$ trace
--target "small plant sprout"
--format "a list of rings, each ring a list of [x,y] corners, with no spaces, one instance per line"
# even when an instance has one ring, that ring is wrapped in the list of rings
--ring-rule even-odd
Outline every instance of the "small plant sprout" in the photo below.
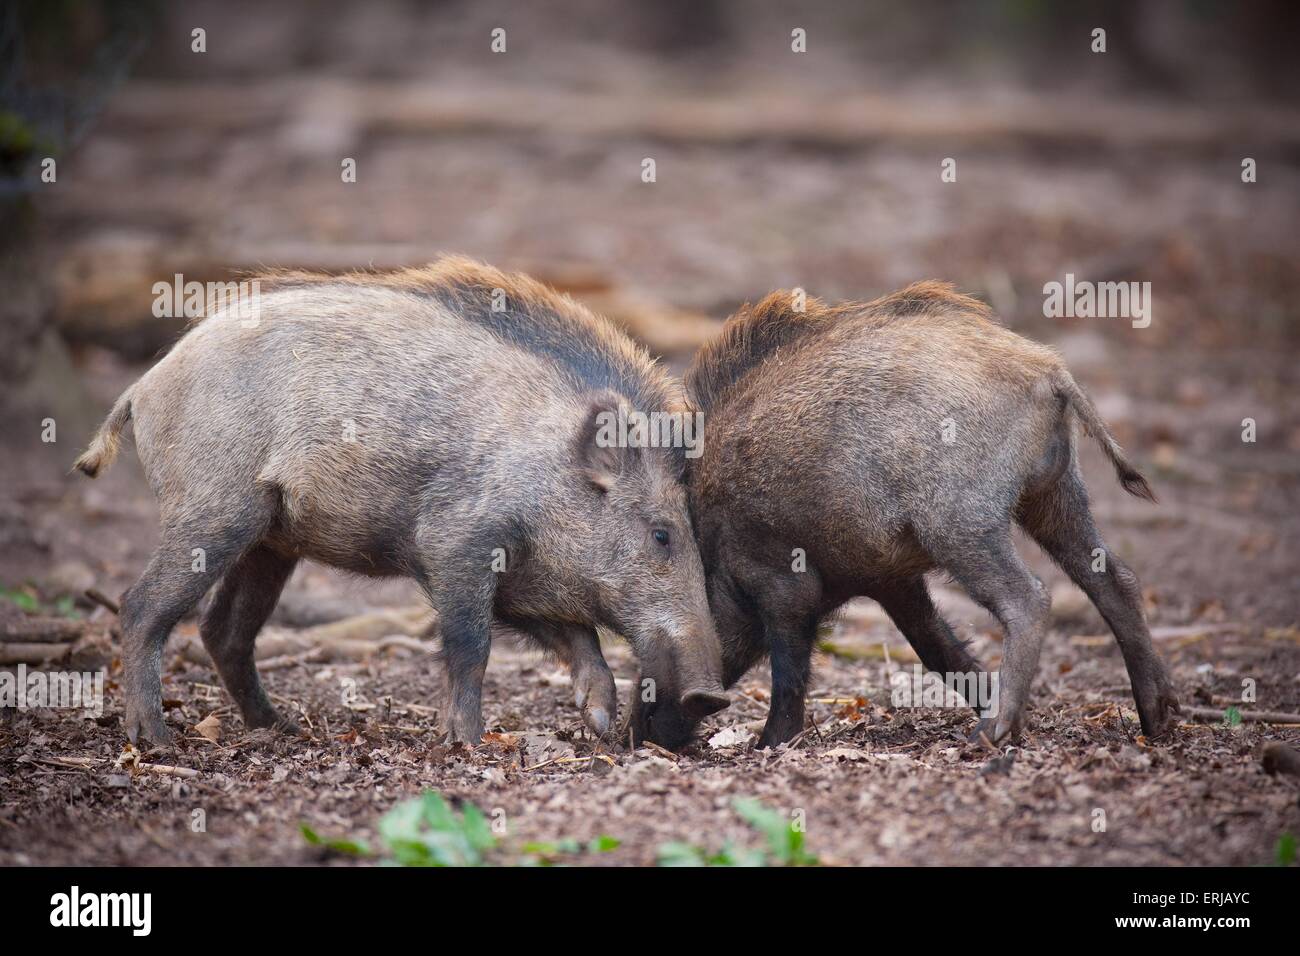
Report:
[[[767,846],[761,849],[741,848],[727,842],[715,852],[684,842],[665,843],[659,847],[657,857],[659,866],[715,867],[804,866],[819,866],[820,860],[805,849],[806,817],[802,809],[795,810],[788,816],[764,804],[756,798],[736,798],[732,804],[733,810],[753,829],[763,836]]]
[[[436,791],[425,791],[421,796],[400,802],[379,820],[377,827],[382,847],[376,852],[363,840],[323,837],[307,824],[300,824],[300,831],[308,844],[337,854],[377,859],[383,865],[423,867],[458,867],[497,864],[528,866],[549,866],[586,856],[609,852],[622,845],[619,839],[603,834],[583,843],[574,839],[524,843],[515,854],[506,853],[500,839],[506,834],[506,812],[498,806],[487,816],[474,803],[462,802],[459,812]]]

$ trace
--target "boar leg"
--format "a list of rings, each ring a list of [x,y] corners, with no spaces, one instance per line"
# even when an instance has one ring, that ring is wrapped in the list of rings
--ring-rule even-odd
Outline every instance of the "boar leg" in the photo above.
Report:
[[[482,713],[482,688],[491,647],[490,616],[476,609],[440,607],[442,645],[449,683],[448,743],[464,743],[472,747],[480,743],[485,729]]]
[[[296,724],[279,714],[264,691],[254,662],[254,647],[257,634],[272,612],[280,594],[296,563],[296,559],[283,557],[262,545],[246,553],[225,576],[201,621],[200,635],[227,690],[234,699],[248,728],[272,727],[289,732],[297,732]]]
[[[868,595],[879,603],[914,650],[927,670],[939,675],[967,675],[982,672],[983,668],[970,654],[967,644],[956,636],[933,604],[924,576],[918,576],[880,583],[872,587]]]
[[[997,686],[997,713],[981,720],[973,736],[976,741],[981,733],[994,742],[1019,735],[1048,620],[1050,600],[1042,583],[1026,567],[1014,549],[1008,530],[995,531],[956,548],[950,543],[940,552],[930,552],[971,596],[997,618],[1004,631],[1003,651]]]
[[[614,679],[602,654],[596,629],[576,626],[564,626],[543,623],[530,626],[529,633],[538,642],[570,668],[575,699],[585,724],[599,737],[605,737],[612,730],[617,714],[617,693]]]
[[[1022,503],[1018,516],[1023,527],[1089,597],[1115,635],[1128,672],[1143,731],[1149,737],[1158,737],[1172,726],[1181,708],[1165,666],[1153,646],[1143,612],[1141,589],[1135,573],[1106,548],[1091,518],[1086,489],[1078,472],[1071,467],[1049,488]],[[1104,569],[1092,570],[1097,560],[1094,551],[1104,555]]]
[[[161,657],[165,642],[175,624],[202,599],[207,590],[237,558],[263,535],[274,513],[270,499],[247,498],[232,503],[221,522],[201,520],[190,514],[165,515],[158,547],[139,580],[122,597],[120,619],[123,637],[123,681],[126,733],[133,743],[143,738],[161,746],[171,741],[163,719],[161,695]]]
[[[816,635],[816,622],[775,619],[764,614],[763,629],[769,648],[772,681],[769,714],[757,746],[761,748],[772,748],[792,739],[803,730],[805,714],[805,699],[811,668],[811,657]]]
[[[439,587],[431,587],[432,577],[422,581],[431,597],[440,622],[441,651],[439,655],[445,664],[449,698],[447,742],[475,746],[480,743],[485,727],[482,715],[482,688],[491,647],[492,602],[495,591],[494,574],[477,584],[468,572],[461,576],[451,576],[444,570]]]

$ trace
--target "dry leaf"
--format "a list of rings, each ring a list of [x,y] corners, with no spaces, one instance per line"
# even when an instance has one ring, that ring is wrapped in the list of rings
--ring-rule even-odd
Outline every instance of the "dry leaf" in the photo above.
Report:
[[[193,727],[195,731],[206,739],[214,743],[219,741],[221,730],[221,724],[219,719],[214,713],[209,715]]]
[[[124,748],[115,761],[115,766],[119,768],[130,768],[135,766],[139,763],[140,752],[133,744],[127,743]]]
[[[726,728],[709,738],[708,742],[710,747],[714,749],[720,749],[743,745],[753,738],[753,733],[742,726],[735,726]]]

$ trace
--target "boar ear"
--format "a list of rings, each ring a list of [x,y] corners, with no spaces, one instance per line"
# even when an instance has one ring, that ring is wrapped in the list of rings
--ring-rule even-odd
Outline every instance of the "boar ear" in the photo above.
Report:
[[[608,492],[622,474],[628,471],[638,453],[638,449],[625,447],[626,430],[620,427],[620,410],[626,415],[626,402],[615,392],[601,392],[592,396],[582,415],[574,442],[575,461],[587,480],[603,492]]]

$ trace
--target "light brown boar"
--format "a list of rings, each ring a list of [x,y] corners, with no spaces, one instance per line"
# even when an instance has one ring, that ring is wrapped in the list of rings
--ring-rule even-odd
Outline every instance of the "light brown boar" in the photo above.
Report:
[[[1116,636],[1130,676],[1142,728],[1151,737],[1166,731],[1179,705],[1165,668],[1152,646],[1136,575],[1106,547],[1094,525],[1076,457],[1075,421],[1102,446],[1126,491],[1154,501],[1148,483],[1131,464],[1057,354],[995,324],[984,305],[938,283],[921,283],[871,303],[828,307],[812,299],[798,312],[790,293],[775,293],[731,318],[718,338],[700,350],[686,376],[687,401],[706,416],[703,456],[689,463],[690,503],[724,655],[724,683],[731,685],[763,656],[771,657],[771,709],[759,744],[774,746],[802,731],[810,659],[819,622],[851,597],[866,595],[880,603],[930,671],[961,678],[979,667],[936,610],[922,575],[937,568],[948,573],[999,620],[1005,632],[997,700],[975,730],[996,741],[1018,734],[1048,620],[1049,598],[1012,546],[1012,521],[1023,527],[1095,603]],[[687,741],[695,723],[669,700],[647,705],[634,698],[633,726],[638,735],[674,748]]]
[[[253,643],[298,559],[309,558],[362,575],[414,577],[438,613],[450,692],[449,738],[475,744],[483,731],[481,691],[493,620],[517,628],[573,665],[577,701],[593,731],[606,733],[617,715],[614,682],[600,655],[595,628],[602,624],[626,636],[646,664],[683,691],[675,705],[700,715],[721,708],[720,657],[686,506],[682,448],[614,447],[598,439],[600,414],[619,409],[669,409],[679,397],[669,378],[618,329],[530,279],[451,257],[422,270],[337,277],[289,272],[263,278],[254,321],[232,308],[198,323],[159,363],[123,394],[77,467],[93,477],[113,460],[123,426],[132,421],[139,458],[161,507],[161,540],[152,561],[122,600],[126,731],[161,744],[169,738],[161,707],[160,654],[170,629],[215,584],[220,586],[201,620],[201,637],[248,726],[289,726],[264,693],[254,664]]]

